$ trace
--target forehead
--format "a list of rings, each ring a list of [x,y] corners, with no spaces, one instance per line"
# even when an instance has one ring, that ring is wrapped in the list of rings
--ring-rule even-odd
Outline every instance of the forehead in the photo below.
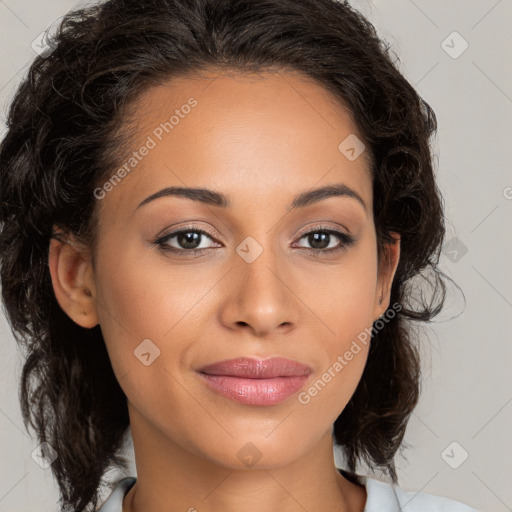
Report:
[[[355,189],[371,204],[371,180],[367,151],[354,161],[346,158],[339,145],[349,137],[361,137],[350,112],[339,100],[315,81],[299,73],[282,71],[253,74],[207,72],[180,77],[145,91],[133,106],[126,128],[130,148],[119,165],[126,164],[134,152],[146,146],[152,148],[138,160],[123,181],[109,196],[109,201],[122,200],[123,204],[135,208],[139,201],[159,188],[167,186],[199,186],[221,189],[235,198],[234,204],[245,204],[248,197],[272,200],[275,194],[284,198],[289,189],[291,194],[316,186],[342,182]]]

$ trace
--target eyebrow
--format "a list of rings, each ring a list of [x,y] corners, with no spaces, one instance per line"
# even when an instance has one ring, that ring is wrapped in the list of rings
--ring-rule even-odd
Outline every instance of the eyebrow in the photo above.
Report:
[[[167,187],[147,197],[137,206],[136,210],[148,203],[159,198],[171,196],[182,197],[210,205],[225,208],[230,208],[231,202],[229,196],[213,190],[202,188],[176,187]],[[344,184],[339,183],[300,193],[294,197],[290,208],[291,210],[308,206],[328,198],[338,196],[352,198],[359,202],[367,213],[367,207],[361,196],[355,191]]]

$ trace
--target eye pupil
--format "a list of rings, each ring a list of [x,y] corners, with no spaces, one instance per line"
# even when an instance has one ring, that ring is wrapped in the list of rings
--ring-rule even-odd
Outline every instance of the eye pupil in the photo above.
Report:
[[[182,232],[177,235],[178,242],[183,248],[194,249],[199,245],[198,241],[200,240],[201,234],[196,232]]]
[[[315,232],[317,233],[310,234],[309,237],[309,242],[313,248],[318,249],[322,249],[328,247],[330,234],[329,233],[321,232]],[[321,244],[319,245],[321,246],[317,246],[317,243]]]

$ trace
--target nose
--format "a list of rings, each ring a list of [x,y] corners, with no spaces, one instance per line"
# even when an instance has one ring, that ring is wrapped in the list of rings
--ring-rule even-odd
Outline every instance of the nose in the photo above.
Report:
[[[227,281],[225,291],[225,299],[222,305],[220,314],[222,323],[229,329],[247,331],[258,337],[273,336],[287,332],[296,328],[298,323],[301,305],[300,298],[293,292],[294,286],[292,273],[285,261],[280,261],[270,250],[264,249],[261,255],[253,261],[249,263],[240,258]]]

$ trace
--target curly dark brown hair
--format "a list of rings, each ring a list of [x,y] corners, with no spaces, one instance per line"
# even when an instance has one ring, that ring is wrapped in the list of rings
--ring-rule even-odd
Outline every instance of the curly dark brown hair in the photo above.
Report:
[[[445,231],[442,198],[435,181],[430,143],[437,126],[434,112],[397,69],[398,58],[377,35],[374,26],[346,2],[334,0],[113,0],[68,13],[60,24],[48,55],[37,56],[17,91],[8,112],[7,132],[0,146],[0,252],[2,296],[8,321],[18,344],[27,351],[20,384],[20,400],[26,430],[30,423],[41,443],[47,441],[59,454],[51,466],[61,493],[61,510],[96,509],[104,474],[111,468],[128,468],[121,450],[129,425],[126,397],[115,378],[99,325],[91,329],[81,328],[64,313],[54,295],[48,264],[49,242],[55,225],[97,250],[98,203],[92,192],[117,169],[119,151],[126,141],[123,131],[129,106],[149,87],[189,72],[211,69],[220,71],[259,72],[272,69],[297,71],[317,81],[350,109],[372,159],[374,214],[379,260],[394,231],[402,236],[400,258],[392,286],[390,303],[402,305],[391,322],[373,333],[366,367],[355,393],[334,424],[335,443],[341,447],[351,473],[363,462],[387,472],[397,482],[394,458],[403,441],[406,425],[420,395],[420,359],[414,321],[429,322],[442,308],[446,294],[445,275],[437,267]],[[412,297],[419,277],[430,285],[430,293]]]

